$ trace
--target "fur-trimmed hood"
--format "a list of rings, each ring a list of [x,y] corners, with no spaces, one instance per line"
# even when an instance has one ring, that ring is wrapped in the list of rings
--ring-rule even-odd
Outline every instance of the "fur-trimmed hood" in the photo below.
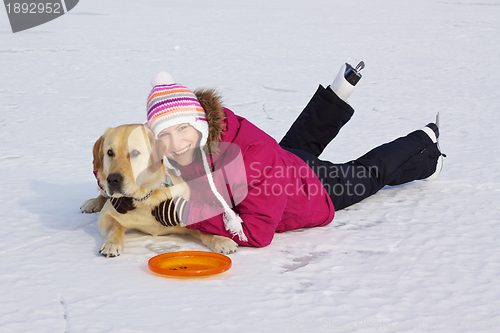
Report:
[[[221,96],[217,93],[215,89],[196,89],[194,93],[205,111],[209,129],[208,134],[207,142],[208,146],[211,142],[220,142],[222,136],[226,130],[224,121],[226,117],[225,113],[223,109],[222,101]]]

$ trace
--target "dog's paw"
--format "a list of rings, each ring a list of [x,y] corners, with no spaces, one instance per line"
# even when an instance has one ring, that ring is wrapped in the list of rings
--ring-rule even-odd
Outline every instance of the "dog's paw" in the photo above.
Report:
[[[93,213],[100,212],[102,209],[106,201],[106,198],[99,196],[100,197],[90,199],[84,202],[84,203],[80,208],[81,212],[84,213]]]
[[[106,257],[115,257],[120,255],[123,251],[123,244],[118,243],[114,242],[107,240],[109,241],[104,242],[100,249],[99,253]]]
[[[208,245],[209,248],[214,252],[225,254],[228,254],[236,252],[238,246],[236,242],[235,242],[231,239],[226,237],[215,235],[213,235],[211,240]]]

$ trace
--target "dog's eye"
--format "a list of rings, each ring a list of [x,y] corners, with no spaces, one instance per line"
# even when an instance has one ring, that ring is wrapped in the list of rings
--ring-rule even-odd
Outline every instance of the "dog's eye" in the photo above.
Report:
[[[130,157],[131,157],[133,158],[138,156],[139,154],[140,156],[140,152],[137,150],[132,150],[134,151],[130,152]]]
[[[111,149],[107,151],[107,154],[109,157],[113,157],[114,155],[114,153]]]

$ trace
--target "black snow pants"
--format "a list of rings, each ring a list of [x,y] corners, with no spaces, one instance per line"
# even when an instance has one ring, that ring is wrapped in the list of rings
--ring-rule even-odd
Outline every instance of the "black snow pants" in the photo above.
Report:
[[[441,154],[437,146],[424,131],[418,130],[398,139],[375,148],[359,158],[344,164],[336,164],[318,159],[324,149],[339,132],[342,126],[348,122],[354,113],[353,108],[337,96],[329,87],[325,89],[321,84],[313,97],[280,142],[280,146],[298,156],[308,164],[319,178],[332,200],[336,210],[340,210],[356,203],[374,194],[386,185],[397,185],[420,179],[425,179],[435,172],[438,158]]]

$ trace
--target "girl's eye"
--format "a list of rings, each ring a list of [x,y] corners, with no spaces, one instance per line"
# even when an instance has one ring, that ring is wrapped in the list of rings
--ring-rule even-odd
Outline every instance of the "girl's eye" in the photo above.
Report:
[[[168,133],[160,133],[159,136],[159,138],[162,138],[168,136]]]
[[[130,154],[131,157],[136,157],[141,154],[140,153],[140,152],[136,150],[133,150]]]
[[[181,131],[187,128],[189,126],[185,125],[180,127],[179,126],[179,131]]]
[[[114,152],[110,149],[107,151],[107,155],[110,157],[113,157],[114,156]]]

